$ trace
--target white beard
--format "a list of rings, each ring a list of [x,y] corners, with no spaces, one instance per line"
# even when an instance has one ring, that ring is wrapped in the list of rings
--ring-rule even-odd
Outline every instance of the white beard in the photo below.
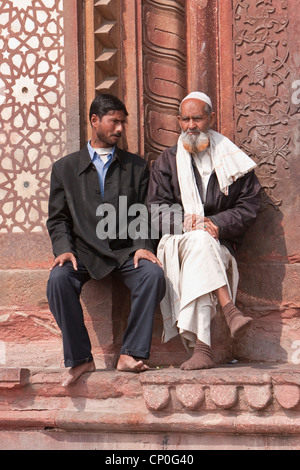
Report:
[[[192,135],[188,134],[188,131],[184,132],[182,130],[182,142],[185,149],[186,150],[191,154],[198,153],[205,150],[209,147],[210,143],[209,137],[206,133],[199,131],[199,134],[195,135]]]

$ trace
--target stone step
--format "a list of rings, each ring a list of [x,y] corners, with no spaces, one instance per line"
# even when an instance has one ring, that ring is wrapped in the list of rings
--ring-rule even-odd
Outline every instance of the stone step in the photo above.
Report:
[[[146,415],[159,414],[163,418],[167,415],[175,413],[191,413],[197,415],[204,412],[214,416],[219,412],[229,411],[235,415],[246,413],[256,413],[256,415],[279,415],[290,412],[285,416],[296,417],[300,420],[299,412],[300,406],[300,370],[296,366],[281,364],[237,364],[223,366],[205,371],[185,371],[175,368],[154,369],[142,374],[125,373],[114,370],[98,370],[93,373],[86,373],[75,383],[66,388],[61,386],[64,370],[47,370],[4,368],[0,369],[0,413],[9,416],[24,416],[26,424],[28,414],[33,413],[33,423],[36,415],[51,412],[72,414],[72,421],[76,415],[81,422],[80,414],[85,415],[87,428],[93,412],[129,414],[139,413]],[[5,421],[1,421],[1,427]]]
[[[271,441],[276,448],[300,448],[300,371],[298,366],[285,364],[245,364],[241,363],[204,371],[182,371],[177,368],[161,368],[138,374],[98,369],[93,373],[86,373],[74,384],[66,388],[61,386],[64,369],[30,369],[0,368],[0,449],[8,448],[25,449],[33,448],[58,449],[112,449],[112,441],[114,449],[150,449],[154,445],[161,449],[172,443],[179,450],[186,442],[187,448],[200,448],[204,442],[212,448],[216,448],[218,442],[222,444],[245,447],[254,439],[256,448],[270,447]]]

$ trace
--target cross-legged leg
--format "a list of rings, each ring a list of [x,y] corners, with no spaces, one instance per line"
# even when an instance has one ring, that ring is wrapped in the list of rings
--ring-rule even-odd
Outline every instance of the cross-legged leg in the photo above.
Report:
[[[228,289],[226,285],[214,291],[221,306],[228,326],[230,330],[231,336],[234,339],[240,339],[251,325],[254,320],[250,317],[245,317],[235,305],[232,301]]]

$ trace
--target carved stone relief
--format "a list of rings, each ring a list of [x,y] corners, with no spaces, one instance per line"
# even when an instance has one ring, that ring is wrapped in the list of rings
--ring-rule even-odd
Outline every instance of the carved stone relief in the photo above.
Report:
[[[112,93],[119,96],[119,72],[122,54],[120,51],[121,35],[120,6],[121,2],[117,0],[111,0],[109,1],[96,1],[94,7],[95,33],[95,85],[97,93]]]
[[[241,0],[235,0],[234,5],[234,66],[235,114],[234,118],[236,127],[236,143],[259,164],[257,173],[265,191],[264,207],[270,203],[277,210],[282,202],[276,195],[277,175],[279,164],[287,171],[289,167],[290,143],[290,77],[291,70],[290,66],[287,29],[288,25],[288,1],[282,0],[256,0],[252,2]]]
[[[185,2],[177,0],[159,1],[146,0],[142,2],[143,26],[143,59],[144,81],[145,129],[145,151],[146,157],[150,162],[156,158],[164,148],[175,144],[178,137],[177,117],[179,104],[186,92],[186,35],[185,12]]]

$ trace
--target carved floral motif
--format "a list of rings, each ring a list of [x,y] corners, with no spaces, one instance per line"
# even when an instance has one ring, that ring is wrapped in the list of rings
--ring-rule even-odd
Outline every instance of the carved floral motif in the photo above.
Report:
[[[234,4],[234,42],[235,52],[234,71],[236,139],[237,144],[258,163],[258,175],[265,190],[264,208],[269,203],[277,210],[281,203],[276,193],[277,180],[276,176],[279,164],[285,169],[289,169],[290,141],[290,87],[289,78],[290,72],[287,29],[289,21],[287,12],[288,1],[278,0],[256,0],[252,2],[241,0],[236,0]]]

